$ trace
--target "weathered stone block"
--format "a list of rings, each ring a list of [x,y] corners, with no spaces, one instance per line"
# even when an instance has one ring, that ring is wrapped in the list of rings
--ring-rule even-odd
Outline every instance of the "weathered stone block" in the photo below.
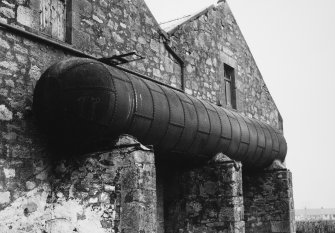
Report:
[[[134,157],[134,161],[137,163],[146,163],[153,164],[154,162],[154,157],[152,152],[151,151],[147,151],[137,150],[139,151],[134,151],[133,153],[129,154]]]
[[[160,44],[159,42],[153,39],[151,39],[150,44],[150,48],[156,52],[157,54],[159,52]]]
[[[23,25],[28,27],[32,27],[35,19],[34,18],[33,10],[32,10],[29,8],[23,6],[19,6],[17,9],[17,19],[18,23],[22,24]]]
[[[78,30],[74,28],[73,27],[73,32],[72,43],[76,48],[81,49],[85,51],[90,50],[91,48],[91,40],[90,35],[84,32]]]
[[[9,121],[13,119],[13,114],[5,105],[1,104],[0,107],[0,120],[3,121]]]
[[[156,208],[154,207],[146,207],[140,204],[136,204],[132,205],[128,205],[123,208],[121,219],[122,219],[121,232],[137,233],[140,232],[150,232],[155,233],[157,229],[156,222]]]
[[[0,205],[3,204],[9,203],[10,201],[10,192],[6,191],[7,192],[0,192]]]
[[[18,67],[17,63],[10,61],[1,61],[0,63],[0,67],[6,68],[11,71],[15,72],[18,71]]]
[[[287,233],[285,232],[289,233],[292,231],[290,231],[291,229],[290,222],[284,221],[271,221],[271,232],[276,233]]]
[[[131,189],[136,188],[152,190],[152,189],[156,189],[156,182],[155,165],[151,164],[138,164],[133,167],[124,174],[124,180],[123,184],[125,189]]]
[[[77,13],[86,17],[88,17],[92,16],[93,10],[92,2],[87,0],[82,0],[80,1],[73,1],[73,8],[72,10]]]
[[[9,178],[15,177],[15,169],[8,169],[4,168],[4,171],[3,169],[6,178],[8,179]]]
[[[6,18],[13,18],[15,17],[15,13],[12,9],[5,7],[0,7],[0,14],[4,15]]]

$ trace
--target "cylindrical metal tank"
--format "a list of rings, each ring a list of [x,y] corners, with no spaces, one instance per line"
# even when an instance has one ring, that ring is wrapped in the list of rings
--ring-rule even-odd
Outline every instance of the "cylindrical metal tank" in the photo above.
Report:
[[[266,167],[275,159],[284,161],[287,149],[286,142],[281,132],[274,128],[257,120],[248,118],[233,110],[228,110],[148,80],[128,74],[114,67],[108,66],[95,60],[80,58],[73,58],[56,63],[45,72],[37,83],[35,91],[33,108],[38,120],[49,135],[53,136],[53,140],[64,141],[74,145],[81,143],[89,144],[101,140],[107,140],[124,133],[132,135],[144,144],[154,145],[155,150],[169,152],[174,155],[178,154],[182,159],[210,158],[220,151],[233,159],[240,161],[249,167]]]

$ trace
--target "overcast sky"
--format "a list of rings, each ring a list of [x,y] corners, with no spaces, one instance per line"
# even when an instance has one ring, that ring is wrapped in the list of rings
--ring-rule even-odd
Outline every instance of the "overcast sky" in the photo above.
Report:
[[[335,208],[335,85],[335,0],[328,0],[228,0],[230,6],[255,59],[271,94],[275,101],[284,120],[284,133],[288,143],[287,166],[293,173],[293,179],[295,203],[295,208]],[[212,4],[214,0],[145,0],[158,22],[163,22],[189,14]]]

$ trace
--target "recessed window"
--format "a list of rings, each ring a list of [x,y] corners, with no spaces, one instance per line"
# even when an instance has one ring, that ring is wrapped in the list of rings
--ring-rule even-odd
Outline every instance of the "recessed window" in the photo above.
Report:
[[[41,0],[40,3],[40,30],[42,33],[47,35],[53,38],[63,41],[65,41],[66,29],[66,1],[64,0]]]
[[[220,91],[217,102],[218,105],[230,108],[232,108],[236,109],[236,104],[235,79],[235,75],[234,68],[233,68],[226,64],[224,64],[224,69],[223,76],[221,80],[221,84]]]

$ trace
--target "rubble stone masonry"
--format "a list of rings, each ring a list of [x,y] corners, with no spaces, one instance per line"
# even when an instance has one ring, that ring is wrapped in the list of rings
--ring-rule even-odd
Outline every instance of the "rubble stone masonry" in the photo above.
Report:
[[[250,173],[244,173],[243,178],[243,191],[245,212],[244,212],[246,224],[246,232],[255,233],[264,233],[275,232],[286,233],[295,232],[293,192],[292,191],[292,175],[290,171],[285,169],[277,170]]]
[[[260,72],[245,40],[227,3],[223,3],[210,7],[203,11],[199,14],[192,17],[186,22],[174,29],[170,32],[174,47],[184,59],[186,68],[185,73],[185,84],[186,92],[200,98],[205,99],[213,103],[217,103],[219,95],[223,88],[224,64],[231,66],[235,71],[236,104],[238,111],[243,113],[247,116],[258,119],[282,130],[282,121],[277,108],[268,90]]]
[[[176,170],[169,168],[170,172],[165,172],[164,182],[164,200],[165,207],[164,216],[166,233],[181,232],[209,232],[244,233],[244,213],[242,189],[242,168],[240,163],[230,161],[228,162],[216,162],[210,163],[203,167],[199,168],[190,167],[186,169]]]
[[[15,168],[4,168],[1,175],[3,183],[2,190],[8,190],[0,192],[0,232],[39,232],[57,233],[80,232],[94,232],[98,233],[117,232],[156,232],[156,177],[154,153],[129,137],[121,137],[115,144],[116,148],[109,151],[92,153],[79,157],[62,159],[60,155],[54,155],[51,160],[49,155],[34,161],[31,165],[15,162],[20,165]]]

